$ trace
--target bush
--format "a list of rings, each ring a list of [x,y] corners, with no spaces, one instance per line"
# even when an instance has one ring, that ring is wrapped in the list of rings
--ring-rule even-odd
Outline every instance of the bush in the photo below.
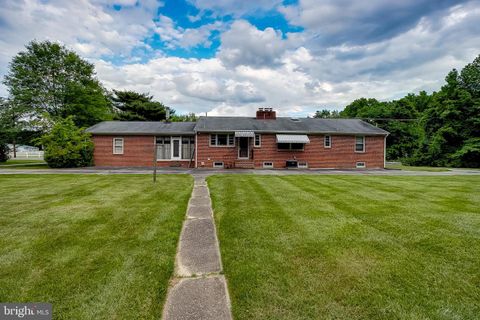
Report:
[[[90,134],[86,133],[83,129],[76,127],[71,116],[67,118],[60,120],[54,124],[52,128],[49,132],[38,139],[39,143],[43,145],[44,149],[44,158],[50,168],[66,168],[92,166],[93,162],[93,144],[90,138]]]
[[[0,163],[5,162],[9,159],[9,154],[8,156],[9,150],[9,149],[6,143],[2,141],[0,141]]]

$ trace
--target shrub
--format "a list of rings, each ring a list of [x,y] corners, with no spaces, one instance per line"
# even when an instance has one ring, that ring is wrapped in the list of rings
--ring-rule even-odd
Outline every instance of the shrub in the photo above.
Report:
[[[2,141],[0,141],[0,163],[2,162],[6,162],[9,158],[8,152],[9,154],[9,149],[6,143]]]
[[[54,124],[50,131],[37,140],[44,146],[44,158],[48,165],[53,168],[68,168],[89,166],[93,164],[93,144],[90,138],[90,134],[86,133],[83,129],[76,127],[72,117],[60,120]]]

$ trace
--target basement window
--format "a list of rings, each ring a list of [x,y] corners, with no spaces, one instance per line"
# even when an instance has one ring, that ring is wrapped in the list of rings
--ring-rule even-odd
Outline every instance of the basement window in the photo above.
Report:
[[[263,162],[263,168],[274,168],[273,162]]]
[[[214,162],[213,165],[214,168],[222,168],[224,167],[224,163],[222,162]]]
[[[364,162],[356,162],[356,168],[366,168],[366,163]]]
[[[304,161],[299,161],[297,165],[298,168],[300,169],[304,169],[308,168],[308,163]]]
[[[124,152],[124,139],[122,138],[113,138],[113,154],[123,154]]]

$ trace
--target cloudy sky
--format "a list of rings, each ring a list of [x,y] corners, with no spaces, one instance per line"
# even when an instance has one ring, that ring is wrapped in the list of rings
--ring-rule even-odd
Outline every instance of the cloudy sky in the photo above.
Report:
[[[284,115],[308,115],[321,108],[340,109],[353,100],[363,96],[385,100],[398,98],[410,92],[439,90],[447,71],[453,68],[460,68],[480,54],[480,1],[420,0],[301,0],[297,1],[265,0],[244,1],[232,0],[172,0],[158,1],[116,0],[0,0],[0,77],[7,73],[9,60],[29,41],[49,39],[60,42],[95,64],[98,77],[107,88],[128,89],[149,93],[181,113],[188,112],[231,115],[251,115],[257,107],[273,107]],[[7,94],[6,88],[0,84],[0,97]]]

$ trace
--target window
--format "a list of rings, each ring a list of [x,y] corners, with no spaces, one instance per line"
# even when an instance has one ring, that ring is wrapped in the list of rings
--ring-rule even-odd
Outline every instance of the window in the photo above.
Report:
[[[171,138],[169,137],[157,137],[156,141],[157,147],[157,160],[167,160],[171,159]]]
[[[366,168],[366,166],[365,162],[356,162],[356,168]]]
[[[122,138],[113,138],[113,154],[123,154],[124,152],[124,139]]]
[[[273,167],[273,162],[263,162],[263,168],[273,168],[274,166]]]
[[[355,152],[365,152],[365,137],[363,136],[356,136],[355,139]]]
[[[194,146],[195,140],[193,136],[191,137],[182,137],[182,159],[188,159],[188,160],[192,158],[194,151]]]
[[[224,167],[224,163],[222,162],[214,162],[213,165],[214,168],[222,168]]]
[[[260,147],[261,145],[261,135],[259,134],[255,134],[254,146],[256,147]]]
[[[212,134],[210,137],[210,146],[233,146],[234,144],[234,135],[232,134]]]
[[[277,144],[278,150],[283,150],[292,151],[296,150],[297,151],[303,151],[304,149],[304,144],[300,143],[279,143]]]
[[[297,165],[298,169],[299,168],[305,169],[308,168],[308,163],[304,161],[299,161]]]
[[[324,147],[327,148],[331,148],[331,137],[330,135],[326,135],[325,137],[324,135]]]

